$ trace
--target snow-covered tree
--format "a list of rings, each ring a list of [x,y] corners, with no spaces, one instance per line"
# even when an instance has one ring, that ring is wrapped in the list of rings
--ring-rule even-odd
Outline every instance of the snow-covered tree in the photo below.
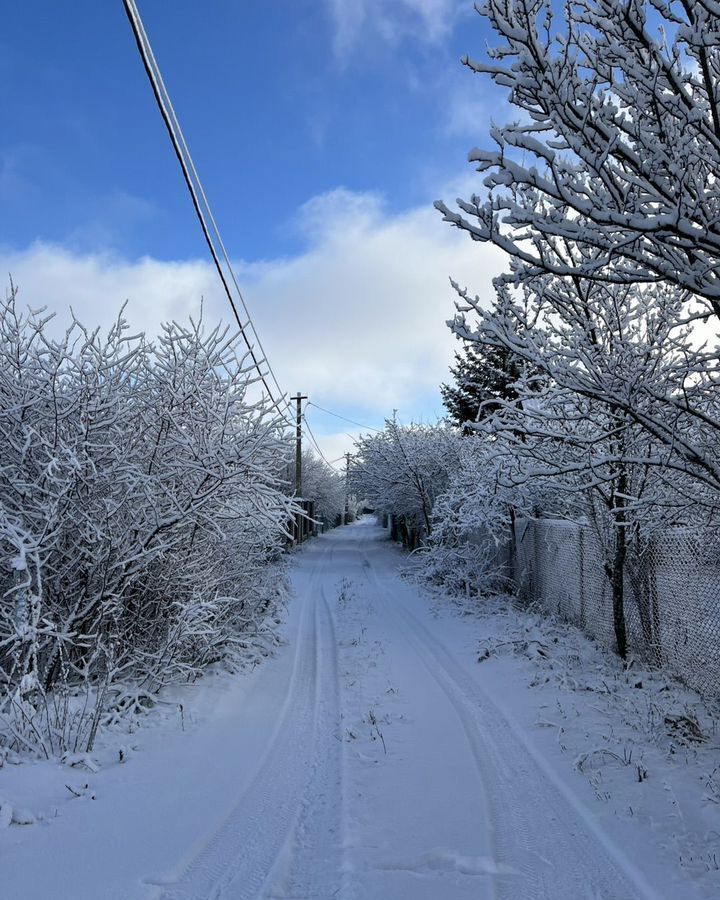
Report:
[[[496,403],[492,414],[474,427],[495,441],[495,452],[508,458],[502,474],[509,485],[541,483],[556,496],[564,492],[575,497],[569,511],[592,522],[605,553],[605,567],[613,594],[618,649],[625,654],[623,599],[628,553],[637,551],[655,526],[697,520],[699,512],[714,513],[720,500],[714,488],[715,475],[707,472],[702,462],[720,449],[716,427],[699,427],[700,413],[709,421],[717,401],[716,379],[707,365],[718,356],[697,346],[685,314],[687,300],[673,285],[619,285],[540,275],[523,283],[519,292],[500,282],[497,309],[488,312],[465,292],[454,328],[463,338],[505,348],[541,376],[516,381],[517,400]],[[473,327],[465,315],[470,309],[479,317]]]
[[[487,0],[478,11],[487,18],[499,41],[483,61],[465,60],[471,71],[488,75],[509,91],[509,103],[519,114],[509,124],[492,126],[493,150],[474,149],[469,156],[484,176],[482,192],[458,202],[459,212],[437,203],[446,220],[479,241],[490,241],[508,252],[512,265],[497,283],[500,305],[496,314],[484,313],[478,300],[461,291],[465,308],[478,310],[481,325],[476,331],[461,319],[454,324],[459,336],[512,353],[546,377],[545,384],[519,379],[518,400],[499,404],[479,425],[518,465],[513,482],[541,480],[584,498],[585,514],[594,522],[606,549],[606,566],[615,598],[618,645],[622,652],[622,572],[630,543],[659,524],[716,516],[720,484],[719,354],[716,346],[705,344],[720,315],[718,190],[716,174],[720,160],[720,113],[718,93],[720,8],[713,2],[684,3],[649,0],[580,0],[560,8],[548,0]]]
[[[480,241],[492,241],[519,261],[512,278],[532,277],[541,272],[622,284],[666,281],[702,300],[704,314],[720,315],[720,183],[720,8],[714,0],[581,0],[559,7],[550,0],[486,0],[479,9],[499,39],[486,61],[465,60],[472,72],[490,75],[497,84],[508,89],[510,103],[519,113],[512,122],[491,128],[495,149],[471,151],[470,158],[484,174],[485,193],[458,202],[459,212],[437,203],[445,219]]]

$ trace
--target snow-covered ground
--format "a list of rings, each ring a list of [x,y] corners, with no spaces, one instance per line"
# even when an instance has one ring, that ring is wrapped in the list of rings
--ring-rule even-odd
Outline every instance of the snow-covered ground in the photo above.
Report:
[[[538,900],[713,898],[720,895],[720,750],[712,719],[694,695],[634,667],[627,671],[571,629],[497,603],[479,614],[427,593],[398,573],[404,559],[370,518],[312,541],[296,555],[292,576],[294,595],[283,630],[286,641],[272,659],[241,675],[214,674],[183,690],[133,735],[109,737],[93,759],[72,768],[51,762],[0,767],[0,897],[34,900],[131,900],[135,898],[356,898],[360,900],[495,898]]]

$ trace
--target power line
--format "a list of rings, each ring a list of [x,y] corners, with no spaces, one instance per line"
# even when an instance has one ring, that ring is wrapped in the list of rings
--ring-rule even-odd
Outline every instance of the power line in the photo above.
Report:
[[[333,464],[329,462],[323,453],[305,415],[300,413],[300,395],[296,397],[298,409],[295,423],[290,419],[291,405],[280,385],[262,344],[239,285],[231,262],[175,111],[142,21],[135,0],[122,0],[157,105],[169,136],[206,242],[233,314],[254,366],[269,398],[287,424],[296,428],[297,442],[296,479],[300,481],[301,450],[300,424],[303,419],[309,436],[324,463],[332,468]],[[231,288],[220,259],[221,254],[237,298],[246,318],[245,324],[241,319]],[[247,335],[249,330],[262,356],[258,358],[253,344]],[[277,400],[268,381],[268,374],[277,391]],[[218,255],[216,244],[221,248]]]
[[[135,0],[122,0],[136,43],[158,107],[177,158],[207,245],[239,329],[255,368],[270,399],[288,425],[296,428],[296,424],[289,417],[291,406],[279,383],[265,351],[241,290],[220,232],[193,160],[142,21]],[[319,410],[362,428],[380,433],[381,429],[362,424],[311,403]],[[323,453],[305,415],[303,419],[312,442],[322,459],[328,466],[332,466]],[[221,262],[220,255],[224,262],[237,298],[246,318],[245,324],[241,319],[235,299]],[[248,337],[249,330],[262,356],[258,358],[254,345]],[[268,381],[268,374],[277,392],[277,400]],[[220,249],[218,254],[216,242]]]
[[[168,93],[137,7],[135,0],[123,0],[124,7],[134,35],[136,43],[158,107],[164,122],[177,158],[206,242],[241,334],[257,372],[269,397],[288,424],[292,424],[281,408],[282,403],[288,411],[290,404],[281,388],[265,352],[241,291],[228,255]],[[247,321],[243,324],[210,232],[211,228],[214,234]],[[263,363],[278,392],[277,400],[262,368]],[[262,355],[259,360],[247,333],[249,329]]]
[[[312,401],[308,401],[307,405],[311,405],[321,411],[341,420],[348,422],[366,430],[382,433],[383,429],[379,429],[372,426],[368,426],[324,408],[320,406]]]

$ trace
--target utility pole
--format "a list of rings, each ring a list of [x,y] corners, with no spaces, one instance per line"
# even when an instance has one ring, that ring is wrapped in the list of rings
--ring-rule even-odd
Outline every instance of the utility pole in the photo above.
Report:
[[[295,478],[295,493],[298,498],[302,498],[302,409],[301,405],[302,401],[308,399],[306,395],[302,395],[298,392],[295,396],[290,398],[296,401],[296,455]]]
[[[301,500],[302,496],[302,401],[308,399],[306,395],[302,395],[298,392],[295,396],[290,398],[296,400],[296,446],[295,469],[295,494],[297,500]],[[303,517],[300,515],[297,522],[297,535],[298,543],[302,542],[303,534]]]
[[[349,475],[351,454],[348,451],[345,455],[346,462],[345,485],[345,509],[344,524],[348,524],[349,516]]]

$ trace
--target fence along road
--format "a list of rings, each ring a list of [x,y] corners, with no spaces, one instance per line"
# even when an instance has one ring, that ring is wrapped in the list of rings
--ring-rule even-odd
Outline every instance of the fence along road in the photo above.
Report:
[[[627,562],[625,582],[625,612],[629,650],[654,665],[666,667],[691,687],[708,696],[718,697],[720,690],[720,540],[716,535],[693,529],[677,528],[658,532],[640,558]],[[508,561],[521,597],[530,602],[538,602],[549,612],[575,624],[604,646],[614,648],[612,600],[608,579],[604,571],[602,551],[591,528],[574,522],[546,519],[518,520],[516,524],[515,558]]]

